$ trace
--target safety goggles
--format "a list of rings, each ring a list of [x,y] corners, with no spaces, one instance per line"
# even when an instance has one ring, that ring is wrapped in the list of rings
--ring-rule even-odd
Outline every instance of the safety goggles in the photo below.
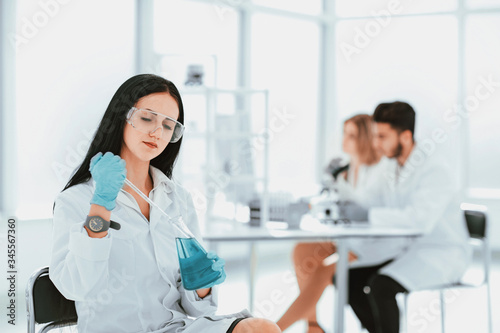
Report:
[[[179,122],[169,117],[150,110],[135,108],[137,107],[132,107],[127,114],[127,122],[138,131],[148,134],[155,132],[160,127],[162,131],[162,139],[168,142],[175,143],[181,138],[185,127]]]

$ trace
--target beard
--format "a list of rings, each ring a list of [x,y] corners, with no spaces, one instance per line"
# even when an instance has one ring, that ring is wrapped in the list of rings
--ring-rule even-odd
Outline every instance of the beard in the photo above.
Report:
[[[390,158],[396,158],[400,157],[402,153],[403,147],[400,141],[398,141],[397,147],[394,149],[391,155],[392,156],[387,156]]]

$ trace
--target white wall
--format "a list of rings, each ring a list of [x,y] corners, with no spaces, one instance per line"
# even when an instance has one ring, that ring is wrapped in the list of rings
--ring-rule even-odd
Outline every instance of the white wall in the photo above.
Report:
[[[15,16],[11,14],[15,11],[16,5],[15,1],[0,0],[0,159],[3,163],[0,163],[0,215],[11,215],[15,206],[15,201],[10,194],[13,188],[14,184],[9,181],[9,177],[15,170],[15,149],[8,144],[15,130],[10,125],[15,117],[15,99],[14,93],[15,75],[15,49],[9,42],[7,37],[15,31]],[[14,112],[6,112],[13,109]]]

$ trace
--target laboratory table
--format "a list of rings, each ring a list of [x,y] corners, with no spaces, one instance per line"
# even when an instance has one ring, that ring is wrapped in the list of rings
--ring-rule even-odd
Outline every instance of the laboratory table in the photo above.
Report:
[[[370,226],[368,222],[354,222],[344,225],[330,225],[322,223],[314,223],[302,224],[300,229],[293,229],[273,228],[277,223],[266,223],[264,227],[251,227],[237,222],[229,223],[216,223],[210,223],[210,227],[203,231],[203,239],[208,242],[238,242],[247,241],[252,243],[250,286],[250,308],[254,307],[252,302],[254,283],[255,261],[255,254],[254,241],[281,241],[285,240],[304,241],[335,241],[337,249],[338,259],[336,273],[336,284],[337,290],[334,305],[333,327],[335,333],[344,332],[344,308],[347,303],[348,277],[348,250],[346,240],[362,238],[386,238],[417,237],[421,235],[421,230]]]

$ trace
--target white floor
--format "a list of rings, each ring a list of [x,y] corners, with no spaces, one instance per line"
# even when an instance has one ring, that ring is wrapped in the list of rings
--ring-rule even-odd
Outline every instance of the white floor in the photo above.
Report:
[[[254,314],[263,317],[276,321],[286,310],[298,294],[298,288],[294,278],[290,258],[281,247],[277,255],[273,255],[273,245],[260,243],[258,252],[260,256],[254,301]],[[474,289],[457,289],[449,290],[445,293],[446,313],[446,332],[471,332],[478,333],[487,332],[486,299],[486,287]],[[424,333],[440,332],[441,326],[439,304],[439,292],[424,292],[412,293],[409,298],[407,315],[408,323],[408,333]],[[221,287],[220,304],[221,313],[230,313],[248,305],[248,299],[246,285],[246,263],[240,264],[228,263],[228,281]],[[334,288],[329,286],[318,303],[318,320],[322,327],[329,332],[333,332],[333,310]],[[500,256],[495,256],[491,274],[492,315],[500,311]],[[346,307],[346,327],[345,332],[354,333],[361,332],[360,326],[350,307]],[[475,264],[467,274],[471,281],[480,281],[482,271]],[[286,333],[300,333],[305,332],[305,322],[301,321],[289,328]],[[493,318],[493,332],[500,332],[500,317]]]
[[[276,321],[284,312],[298,294],[298,289],[294,276],[289,254],[294,244],[290,243],[261,243],[257,245],[258,260],[254,299],[254,315],[267,318]],[[7,275],[0,280],[0,308],[5,309],[0,312],[0,332],[26,332],[26,315],[24,293],[26,282],[33,271],[38,268],[47,265],[50,257],[50,221],[36,221],[19,225],[17,236],[18,255],[17,259],[18,269],[16,285],[16,326],[8,325],[7,308],[9,300],[7,294],[8,286]],[[219,313],[236,312],[249,307],[249,298],[247,273],[248,261],[236,258],[248,255],[248,243],[225,244],[218,247],[219,256],[227,259],[226,269],[227,279],[220,289],[219,302]],[[447,295],[447,332],[471,332],[478,333],[487,332],[486,309],[486,288],[470,290],[451,290]],[[436,303],[438,295],[432,292],[421,292],[410,295],[408,314],[410,333],[431,332],[440,332],[440,315]],[[333,322],[333,305],[334,289],[330,286],[323,295],[318,305],[318,317],[320,323],[328,332],[332,332]],[[500,312],[500,256],[495,256],[491,276],[491,289],[493,314]],[[360,332],[359,323],[350,309],[346,307],[346,332]],[[0,260],[0,268],[6,273],[6,254],[5,225],[0,227],[0,252],[5,259]],[[305,323],[299,322],[285,332],[296,333],[305,332]],[[493,319],[493,332],[500,332],[500,316]],[[479,269],[473,268],[472,275],[477,273]]]

